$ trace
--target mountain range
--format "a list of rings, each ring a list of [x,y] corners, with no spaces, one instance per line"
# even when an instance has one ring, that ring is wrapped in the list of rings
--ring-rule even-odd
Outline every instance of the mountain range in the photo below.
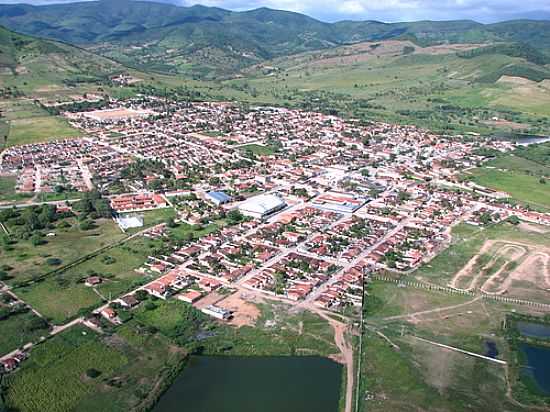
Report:
[[[384,23],[376,21],[346,21],[326,23],[298,13],[263,8],[241,12],[230,11],[218,8],[201,6],[181,7],[172,4],[125,0],[101,0],[97,1],[39,6],[21,4],[0,6],[0,24],[18,32],[69,43],[80,46],[129,66],[144,70],[171,73],[189,74],[198,77],[218,77],[235,73],[244,68],[273,58],[360,42],[396,39],[410,40],[421,46],[449,43],[511,43],[530,46],[545,56],[550,56],[550,21],[520,20],[491,24],[484,24],[465,20],[440,22],[428,21],[397,23]]]

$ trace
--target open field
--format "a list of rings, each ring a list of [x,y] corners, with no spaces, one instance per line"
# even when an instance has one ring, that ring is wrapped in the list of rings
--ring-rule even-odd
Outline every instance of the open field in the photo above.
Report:
[[[473,180],[477,183],[488,188],[509,193],[512,198],[522,202],[528,204],[537,209],[550,210],[550,184],[544,184],[540,182],[540,177],[528,175],[524,173],[509,170],[489,168],[485,167],[475,169],[469,172],[473,177]]]
[[[9,284],[29,280],[57,268],[48,264],[47,260],[51,258],[61,258],[61,264],[65,265],[95,250],[124,238],[117,225],[111,219],[100,219],[95,222],[95,228],[88,230],[80,230],[78,220],[74,218],[67,218],[60,221],[53,229],[47,229],[48,233],[52,233],[56,236],[45,237],[43,244],[36,245],[32,243],[31,239],[25,240],[19,240],[9,248],[0,251],[2,263],[11,266]],[[8,230],[12,231],[17,229],[17,225],[10,220],[7,224]]]
[[[453,228],[453,240],[450,246],[429,262],[415,271],[412,275],[419,280],[464,289],[485,287],[485,292],[504,294],[528,300],[546,301],[548,298],[547,267],[541,254],[546,254],[550,240],[550,232],[539,230],[537,225],[522,225],[514,226],[505,222],[482,229],[463,224]],[[525,264],[530,268],[526,277]]]
[[[468,290],[478,289],[488,294],[507,295],[519,298],[544,302],[550,297],[550,273],[549,268],[550,248],[520,243],[487,241],[482,247],[479,255],[474,256],[455,276],[449,284],[451,287]]]
[[[31,312],[12,315],[6,319],[0,321],[0,329],[3,333],[0,333],[0,356],[8,353],[30,342],[37,341],[40,337],[45,336],[49,333],[48,329],[43,327],[35,327],[32,321],[37,319],[37,316]]]
[[[158,246],[155,241],[140,238],[108,250],[97,256],[63,272],[36,283],[14,290],[19,296],[55,323],[60,324],[77,315],[80,311],[89,309],[99,305],[104,298],[111,296],[115,297],[129,289],[138,282],[142,282],[147,279],[133,271],[144,263],[152,248]],[[84,279],[92,275],[98,275],[106,280],[95,289],[85,286]]]
[[[436,346],[415,338],[419,337],[427,340],[483,355],[488,351],[487,342],[494,344],[497,359],[509,359],[511,354],[502,330],[502,324],[507,314],[514,310],[540,315],[535,309],[484,301],[480,299],[406,287],[398,287],[394,284],[375,281],[369,284],[365,316],[366,328],[363,338],[362,374],[359,400],[362,411],[436,411],[503,410],[510,411],[523,410],[508,398],[505,368],[501,365]]]
[[[186,353],[173,347],[161,336],[152,335],[137,328],[135,324],[128,324],[119,328],[114,336],[103,336],[81,326],[74,327],[36,347],[20,372],[11,376],[8,383],[7,404],[12,407],[27,411],[62,410],[96,411],[101,410],[126,411],[136,407],[149,408],[166,385],[181,368]],[[98,371],[99,377],[90,377],[88,371],[92,369]]]
[[[28,199],[32,197],[32,194],[28,194],[18,193],[15,191],[16,181],[16,177],[6,176],[0,176],[0,202],[10,202],[23,201]]]

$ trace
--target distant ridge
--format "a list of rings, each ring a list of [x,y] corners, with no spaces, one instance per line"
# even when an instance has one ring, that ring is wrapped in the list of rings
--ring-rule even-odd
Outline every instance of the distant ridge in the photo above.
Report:
[[[203,77],[233,71],[273,58],[364,41],[376,41],[405,38],[423,46],[445,43],[487,43],[500,42],[525,43],[545,55],[550,54],[550,21],[520,20],[486,25],[469,20],[386,23],[375,21],[342,21],[335,23],[325,23],[299,13],[262,8],[241,12],[235,12],[213,7],[200,6],[184,7],[164,3],[124,0],[102,0],[98,1],[37,6],[23,4],[0,5],[0,24],[19,32],[92,48],[101,54],[137,68],[170,73],[184,72]]]

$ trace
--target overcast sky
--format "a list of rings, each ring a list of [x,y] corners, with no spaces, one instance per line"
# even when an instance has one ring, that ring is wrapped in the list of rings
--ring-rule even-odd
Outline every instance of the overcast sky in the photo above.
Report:
[[[297,11],[325,21],[335,21],[344,19],[363,20],[371,19],[385,21],[407,21],[428,19],[435,20],[470,19],[482,22],[491,22],[519,18],[550,19],[550,0],[197,0],[156,0],[183,5],[202,4],[210,6],[215,6],[233,10],[246,10],[264,6],[277,9]],[[74,0],[0,0],[0,3],[16,3],[45,4],[69,2]]]

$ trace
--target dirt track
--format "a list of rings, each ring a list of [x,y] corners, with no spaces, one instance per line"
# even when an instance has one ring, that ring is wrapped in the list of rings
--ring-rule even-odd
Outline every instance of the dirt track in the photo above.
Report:
[[[542,289],[550,289],[550,274],[549,270],[550,250],[539,245],[535,245],[518,242],[510,242],[499,240],[490,240],[485,242],[480,250],[453,278],[449,283],[449,287],[470,291],[478,289],[487,294],[501,295],[509,292],[514,281],[527,281]],[[473,273],[481,257],[497,244],[503,244],[485,265],[477,273]],[[484,280],[483,275],[495,265],[500,257],[507,261],[489,278]],[[510,269],[510,263],[519,263],[518,268]],[[542,276],[537,276],[537,272],[542,272]],[[540,261],[540,269],[536,266]],[[508,269],[512,272],[507,273]],[[467,285],[463,284],[469,281]]]

